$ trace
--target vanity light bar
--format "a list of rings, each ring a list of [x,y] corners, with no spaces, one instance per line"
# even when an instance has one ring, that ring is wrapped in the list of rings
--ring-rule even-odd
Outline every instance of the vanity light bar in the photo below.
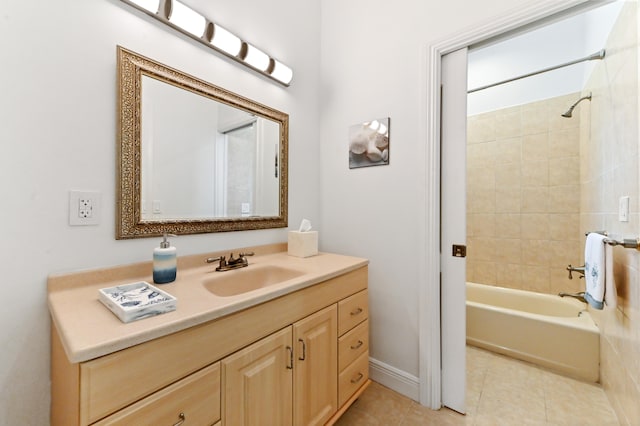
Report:
[[[208,30],[213,32],[210,43],[216,48],[233,57],[236,57],[240,53],[242,46],[242,40],[224,28],[216,24],[211,24]]]
[[[244,61],[253,67],[262,71],[266,72],[269,67],[270,63],[270,59],[268,55],[259,49],[252,45],[245,43],[246,47],[246,54],[244,57]]]
[[[167,15],[170,22],[178,27],[194,36],[199,37],[203,35],[207,24],[205,17],[177,0],[174,0],[167,4],[171,4],[170,13]]]
[[[292,81],[293,75],[293,70],[281,62],[273,58],[258,48],[242,40],[226,29],[214,23],[204,16],[177,0],[120,0],[142,11],[169,26],[217,51],[270,78],[288,87]]]

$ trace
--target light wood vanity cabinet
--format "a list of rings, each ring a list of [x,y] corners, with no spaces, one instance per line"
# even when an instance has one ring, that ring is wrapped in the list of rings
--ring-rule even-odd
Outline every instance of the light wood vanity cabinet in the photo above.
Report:
[[[337,306],[334,304],[222,360],[223,392],[223,418],[226,425],[324,425],[337,410]]]
[[[340,368],[339,373],[338,403],[341,407],[346,404],[364,383],[368,383],[369,377],[369,363],[368,354],[369,348],[368,325],[368,295],[367,290],[363,290],[339,302],[338,306],[339,312],[339,364]]]
[[[288,426],[292,425],[292,335],[291,326],[264,339],[222,360],[223,382],[222,402],[224,423],[230,425],[258,425],[263,424]]]
[[[163,424],[210,425],[220,419],[220,363],[216,363],[183,379],[120,411],[94,424],[101,426],[158,425]]]
[[[324,425],[338,409],[337,381],[337,348],[338,344],[337,335],[337,325],[338,321],[337,306],[335,304],[300,321],[293,325],[294,361],[294,425]]]
[[[110,354],[81,363],[69,363],[56,330],[52,326],[52,384],[51,425],[56,426],[181,424],[185,425],[312,425],[333,424],[368,385],[368,347],[367,266],[214,320]]]

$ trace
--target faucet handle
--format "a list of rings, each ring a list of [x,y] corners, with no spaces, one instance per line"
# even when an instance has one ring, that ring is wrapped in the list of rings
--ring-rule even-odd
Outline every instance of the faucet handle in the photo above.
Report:
[[[225,256],[219,256],[221,257],[213,258],[208,258],[206,259],[206,263],[212,263],[218,261],[222,262],[221,263],[225,262]]]
[[[254,256],[255,253],[254,252],[250,252],[242,253],[242,251],[239,255],[240,258],[247,256]]]

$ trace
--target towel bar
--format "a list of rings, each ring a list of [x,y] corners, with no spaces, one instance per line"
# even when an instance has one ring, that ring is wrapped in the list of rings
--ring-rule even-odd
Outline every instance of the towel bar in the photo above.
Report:
[[[621,241],[616,239],[610,238],[604,238],[604,243],[614,246],[623,246],[624,248],[628,248],[635,249],[640,251],[640,238],[632,239],[624,239]],[[609,233],[606,231],[594,231],[585,233],[585,236],[587,236],[591,233],[596,233],[609,237]]]
[[[638,250],[640,250],[640,238],[632,239],[624,239],[621,241],[613,239],[607,238],[605,238],[604,241],[606,244],[614,246],[618,246],[619,245],[624,247],[625,248],[630,248]]]
[[[591,233],[595,233],[600,234],[606,236],[607,236],[610,234],[606,231],[602,230],[600,231],[593,231],[587,232],[586,231],[585,236],[587,236]]]

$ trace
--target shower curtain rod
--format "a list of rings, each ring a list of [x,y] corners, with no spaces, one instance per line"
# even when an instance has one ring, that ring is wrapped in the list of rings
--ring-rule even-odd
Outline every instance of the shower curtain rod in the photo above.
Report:
[[[593,60],[602,60],[605,56],[605,50],[603,49],[598,52],[580,59],[578,59],[557,65],[546,68],[516,77],[494,83],[472,89],[467,91],[468,94],[514,81],[522,79],[543,73],[568,66],[576,64],[582,62]]]

